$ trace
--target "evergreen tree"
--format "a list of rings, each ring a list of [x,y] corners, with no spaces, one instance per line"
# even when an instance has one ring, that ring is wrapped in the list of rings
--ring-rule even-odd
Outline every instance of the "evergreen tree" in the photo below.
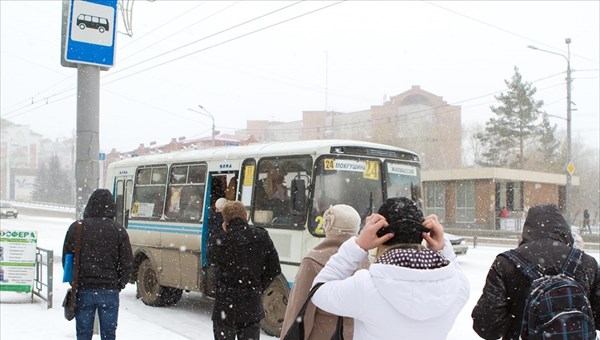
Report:
[[[70,174],[61,169],[59,157],[57,155],[53,155],[47,165],[45,164],[41,164],[36,181],[34,185],[34,190],[32,194],[34,201],[61,204],[71,204],[72,202],[73,186]]]
[[[523,169],[525,162],[525,148],[527,143],[534,142],[539,133],[536,124],[543,101],[537,101],[533,97],[537,90],[529,83],[523,81],[516,65],[511,81],[504,80],[509,90],[495,97],[501,104],[496,107],[489,107],[496,116],[488,121],[484,131],[475,135],[485,149],[482,155],[482,160],[478,163],[485,166],[507,166]]]
[[[556,125],[552,125],[549,121],[548,116],[545,112],[542,116],[542,122],[539,129],[538,144],[538,150],[541,154],[541,161],[546,169],[556,172],[560,172],[560,170],[564,161],[561,161],[561,144],[556,137]]]
[[[38,169],[38,173],[34,185],[32,196],[33,201],[38,202],[47,202],[47,196],[46,191],[49,186],[48,168],[45,163],[41,163]]]

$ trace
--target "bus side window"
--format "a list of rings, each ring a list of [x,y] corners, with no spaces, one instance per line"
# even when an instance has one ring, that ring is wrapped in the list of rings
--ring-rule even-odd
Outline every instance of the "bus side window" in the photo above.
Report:
[[[306,182],[310,182],[310,176],[312,169],[312,156],[304,156],[266,157],[258,161],[258,180],[255,186],[254,204],[256,208],[253,219],[258,223],[264,223],[285,226],[303,224],[306,218],[307,212],[306,200],[307,194]]]
[[[170,181],[168,189],[167,211],[165,213],[165,218],[182,221],[198,222],[202,214],[203,199],[203,195],[205,187],[206,169],[206,165],[172,165],[170,175]]]
[[[154,219],[158,219],[162,217],[165,201],[166,176],[167,166],[151,166],[153,167],[142,168],[137,170],[133,201],[136,208],[132,213],[132,218]]]
[[[254,183],[256,163],[254,159],[245,159],[242,164],[242,169],[240,174],[239,191],[239,198],[246,208],[250,212],[249,216],[251,216],[252,210],[251,208],[252,204],[252,200]]]

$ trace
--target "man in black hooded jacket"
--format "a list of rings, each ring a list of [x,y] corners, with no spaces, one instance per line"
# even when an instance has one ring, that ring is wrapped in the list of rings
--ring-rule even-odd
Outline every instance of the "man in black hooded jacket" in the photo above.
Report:
[[[530,286],[530,280],[511,262],[503,256],[497,256],[489,271],[482,294],[472,312],[473,328],[478,335],[485,339],[519,339],[525,301],[527,291]],[[569,225],[555,205],[541,205],[530,208],[523,227],[522,240],[515,250],[531,263],[539,265],[545,274],[555,274],[559,273],[569,254],[574,242]],[[584,253],[580,264],[574,274],[575,278],[589,293],[588,297],[592,307],[596,329],[600,329],[600,280],[597,260]]]
[[[74,254],[77,239],[76,230],[78,225],[82,226],[80,251],[79,272],[77,278],[77,293],[75,314],[76,322],[77,339],[92,339],[94,318],[97,309],[99,314],[100,330],[102,339],[115,339],[117,326],[119,303],[119,292],[125,287],[128,282],[132,267],[132,251],[127,231],[118,223],[114,219],[116,211],[115,202],[111,193],[105,189],[97,189],[91,195],[85,208],[82,220],[73,222],[68,229],[63,246],[63,268],[66,254]]]
[[[214,338],[220,340],[247,339],[260,339],[260,322],[265,315],[262,303],[262,295],[264,291],[281,272],[278,254],[268,233],[265,229],[248,225],[246,211],[244,205],[238,201],[233,201],[226,204],[222,211],[224,223],[224,233],[221,244],[216,247],[217,275],[217,289],[212,317]]]

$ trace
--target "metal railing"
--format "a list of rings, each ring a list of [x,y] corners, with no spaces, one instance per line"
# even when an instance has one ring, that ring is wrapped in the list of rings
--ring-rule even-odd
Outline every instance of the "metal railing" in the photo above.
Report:
[[[32,299],[34,294],[47,302],[47,310],[53,307],[53,269],[54,263],[53,250],[49,250],[37,247],[36,250],[36,265],[33,288],[32,289]]]

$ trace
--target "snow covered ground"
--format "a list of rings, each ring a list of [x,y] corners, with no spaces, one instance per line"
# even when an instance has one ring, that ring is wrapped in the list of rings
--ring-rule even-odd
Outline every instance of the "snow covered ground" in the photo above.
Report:
[[[61,218],[35,217],[20,214],[18,220],[1,219],[0,223],[1,229],[33,230],[38,232],[38,247],[54,250],[55,257],[54,276],[54,308],[46,309],[46,302],[36,297],[31,304],[31,294],[8,292],[0,292],[0,340],[31,339],[75,339],[75,323],[67,321],[63,318],[61,303],[68,285],[62,282],[62,270],[60,259],[65,232],[72,220]],[[212,339],[211,302],[198,293],[185,293],[182,299],[176,306],[168,308],[158,308],[146,306],[135,297],[135,285],[129,285],[122,293],[117,337],[121,339]],[[460,263],[470,282],[471,288],[471,297],[461,312],[448,338],[452,340],[480,339],[472,330],[471,311],[480,295],[490,265],[497,254],[509,248],[480,246],[476,248],[470,248],[467,255],[459,256]],[[261,339],[278,339],[262,333]],[[598,259],[598,252],[590,253]],[[95,335],[93,339],[100,339],[99,335]]]

